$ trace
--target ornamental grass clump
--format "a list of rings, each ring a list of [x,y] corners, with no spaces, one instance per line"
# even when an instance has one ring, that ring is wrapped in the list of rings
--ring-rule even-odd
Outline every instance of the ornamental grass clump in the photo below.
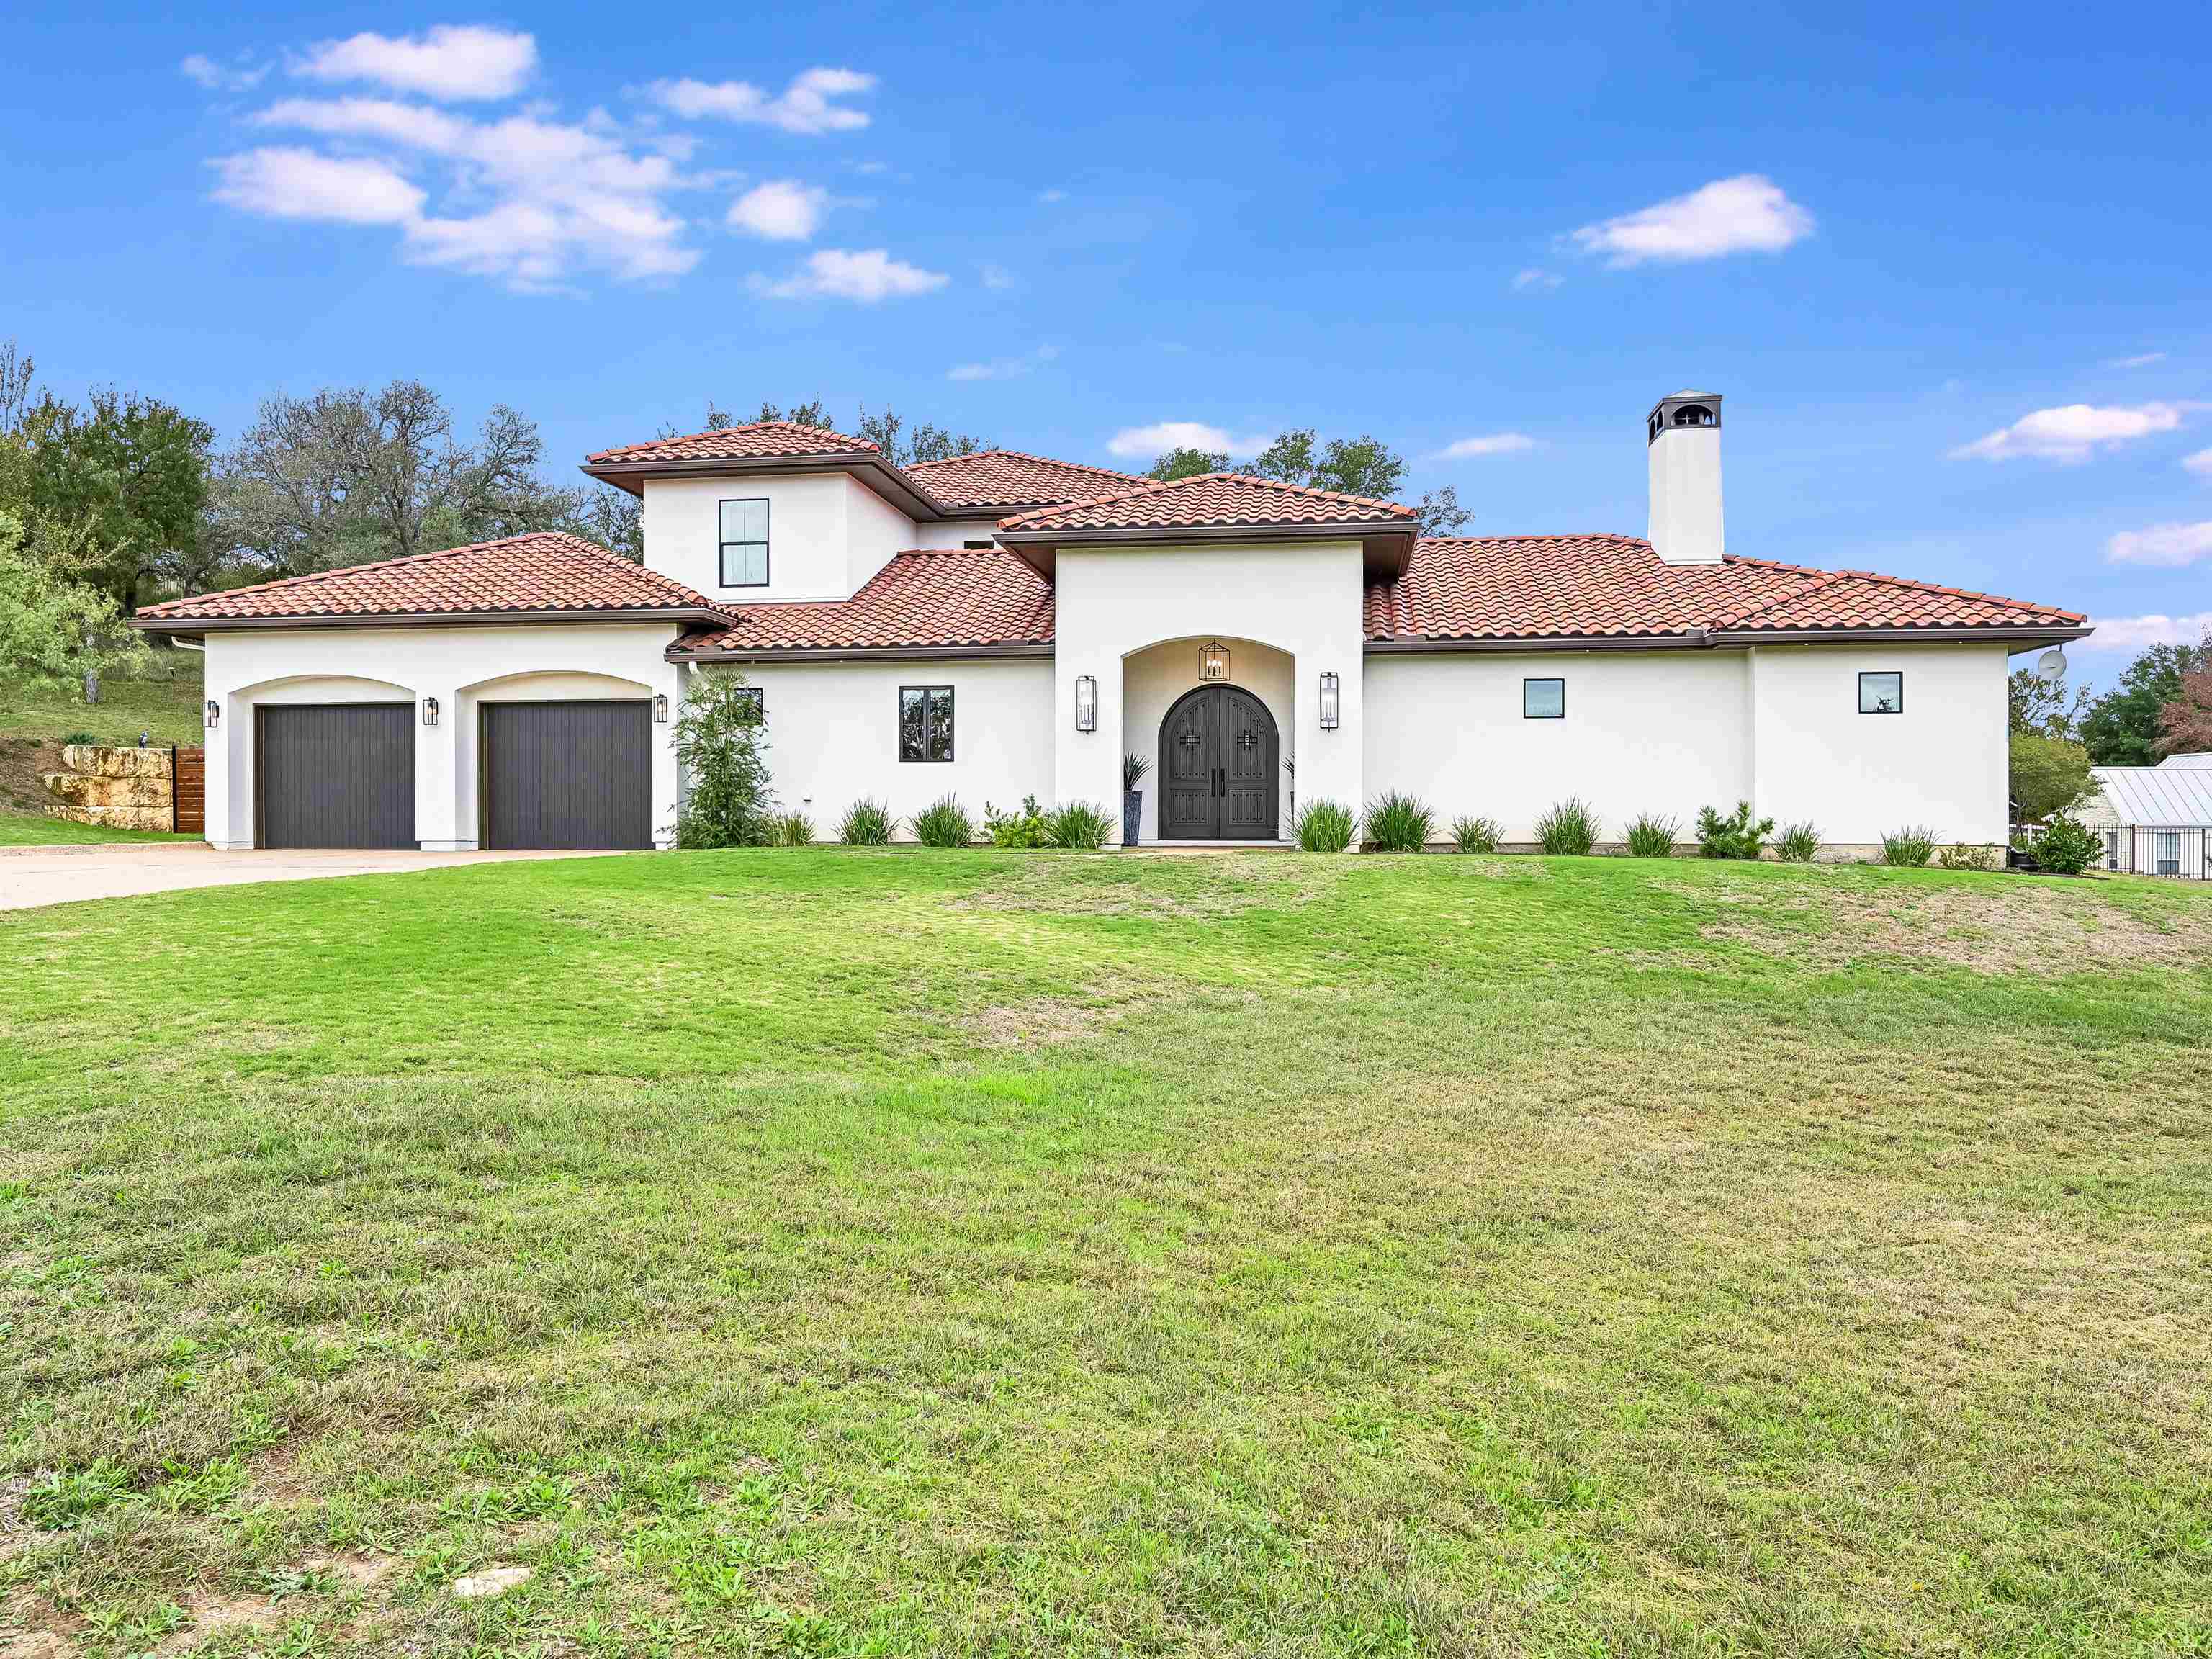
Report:
[[[1577,797],[1571,797],[1550,807],[1535,821],[1534,834],[1541,852],[1551,855],[1584,856],[1590,854],[1599,836],[1600,821],[1592,809]]]
[[[916,838],[925,846],[935,848],[957,848],[970,846],[976,837],[976,823],[954,796],[948,795],[930,805],[912,820]]]
[[[1786,824],[1774,843],[1777,857],[1783,861],[1798,864],[1809,864],[1814,861],[1821,844],[1820,832],[1812,821],[1805,820]]]
[[[1711,860],[1758,860],[1765,840],[1775,827],[1771,817],[1753,821],[1750,803],[1741,799],[1733,813],[1724,817],[1710,805],[1700,810],[1696,833],[1702,856]]]
[[[1394,792],[1384,793],[1369,805],[1365,816],[1367,838],[1380,851],[1397,853],[1419,853],[1425,849],[1434,827],[1434,811],[1424,802],[1412,795]]]
[[[1097,850],[1105,846],[1118,824],[1099,804],[1080,800],[1060,805],[1044,815],[1043,823],[1047,846],[1070,850]]]
[[[1462,816],[1455,818],[1450,827],[1451,837],[1458,851],[1464,854],[1485,854],[1495,852],[1502,839],[1502,828],[1495,818],[1480,816]]]
[[[1342,853],[1351,846],[1359,829],[1359,817],[1347,805],[1324,796],[1309,801],[1299,809],[1295,825],[1297,841],[1303,851],[1319,853]]]
[[[1934,854],[1937,843],[1931,830],[1919,826],[1906,826],[1885,834],[1882,839],[1881,861],[1887,866],[1902,868],[1919,868],[1926,866]]]
[[[1642,858],[1668,858],[1672,856],[1680,824],[1678,818],[1644,813],[1630,822],[1625,831],[1626,850],[1630,856]]]
[[[848,846],[879,846],[888,844],[895,835],[897,821],[890,813],[886,802],[872,798],[863,797],[851,804],[837,826],[838,841]]]
[[[815,839],[815,827],[811,817],[804,812],[796,811],[778,815],[772,820],[775,845],[788,848],[810,846]]]

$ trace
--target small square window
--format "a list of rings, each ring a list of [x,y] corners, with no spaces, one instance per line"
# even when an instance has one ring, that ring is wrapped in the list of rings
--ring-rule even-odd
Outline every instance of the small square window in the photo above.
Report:
[[[724,587],[766,586],[769,581],[769,501],[764,499],[726,501],[720,503],[720,582]]]
[[[1523,678],[1523,714],[1526,719],[1563,719],[1565,713],[1565,683],[1563,678]]]
[[[1896,672],[1862,672],[1858,676],[1859,712],[1863,714],[1885,714],[1900,713],[1903,708],[1902,673]]]
[[[898,696],[898,756],[901,762],[951,762],[954,757],[954,696],[951,686],[901,686]]]

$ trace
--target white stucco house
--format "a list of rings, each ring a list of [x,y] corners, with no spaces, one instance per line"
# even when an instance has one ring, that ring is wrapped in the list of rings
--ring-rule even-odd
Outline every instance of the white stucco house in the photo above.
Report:
[[[642,565],[564,535],[535,534],[174,601],[143,611],[137,625],[204,644],[209,840],[217,845],[646,846],[667,842],[679,794],[669,719],[692,676],[738,670],[761,692],[777,793],[823,829],[863,795],[908,817],[935,799],[1118,802],[1124,752],[1148,757],[1142,839],[1274,841],[1299,800],[1413,792],[1439,812],[1495,817],[1515,843],[1549,805],[1572,793],[1593,804],[1613,836],[1630,816],[1751,801],[1760,814],[1814,822],[1833,848],[1858,849],[1909,823],[1954,842],[2005,839],[2008,656],[2087,634],[2078,613],[1884,575],[1786,565],[1728,551],[1723,529],[1719,396],[1678,393],[1646,418],[1650,533],[1425,538],[1408,507],[1225,474],[1165,483],[1001,450],[899,468],[866,441],[791,422],[763,422],[601,451],[583,469],[642,498]]]

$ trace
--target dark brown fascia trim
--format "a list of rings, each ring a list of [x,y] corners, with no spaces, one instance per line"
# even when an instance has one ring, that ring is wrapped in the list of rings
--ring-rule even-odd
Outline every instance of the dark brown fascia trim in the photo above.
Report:
[[[1052,642],[949,646],[908,646],[884,647],[793,647],[738,650],[704,648],[686,649],[680,642],[669,647],[664,655],[671,662],[760,664],[789,661],[811,662],[926,660],[945,659],[1051,658],[1055,651]]]
[[[1728,629],[1713,631],[1708,637],[1713,645],[1752,646],[1765,643],[1844,643],[1977,642],[2033,644],[2057,642],[2085,637],[2094,630],[2091,625],[2021,625],[1940,628],[1810,629],[1787,630]]]
[[[1686,630],[1680,634],[1607,636],[1522,636],[1502,638],[1367,639],[1364,648],[1366,654],[1474,654],[1510,652],[1577,652],[1613,649],[1686,650],[1746,647],[1764,644],[1838,643],[1897,644],[1917,643],[2013,643],[2030,646],[2083,637],[2094,630],[2083,626],[2068,629],[2042,627],[1732,631]]]
[[[130,625],[141,630],[197,637],[216,631],[283,630],[333,628],[381,628],[463,625],[489,626],[576,623],[592,624],[637,623],[696,623],[726,629],[732,623],[728,613],[696,606],[663,609],[608,608],[522,611],[368,613],[295,617],[132,617]]]
[[[1330,524],[1160,526],[1075,530],[998,530],[997,539],[1006,546],[1128,543],[1171,544],[1194,540],[1232,541],[1267,540],[1329,541],[1365,541],[1392,536],[1416,537],[1418,528],[1409,521],[1352,521]]]
[[[839,471],[854,477],[894,507],[921,521],[983,516],[947,507],[878,454],[840,452],[816,455],[585,463],[579,469],[588,476],[641,496],[641,479],[656,477],[705,477]]]

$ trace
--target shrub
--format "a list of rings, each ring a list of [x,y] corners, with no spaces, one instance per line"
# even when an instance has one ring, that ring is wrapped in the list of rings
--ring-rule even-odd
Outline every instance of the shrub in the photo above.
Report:
[[[853,803],[837,824],[838,839],[846,845],[878,846],[887,844],[896,833],[896,821],[890,813],[887,804],[876,799],[864,797]]]
[[[1625,836],[1626,851],[1630,856],[1642,858],[1668,858],[1672,856],[1680,825],[1678,818],[1646,814],[1638,817],[1626,826]]]
[[[1325,797],[1311,799],[1298,810],[1295,825],[1297,841],[1301,848],[1309,852],[1340,853],[1347,849],[1358,834],[1360,818],[1346,805]]]
[[[1989,846],[1969,843],[1956,843],[1944,846],[1938,850],[1936,861],[1943,869],[1955,871],[1993,872],[2000,867],[1997,850]]]
[[[1541,850],[1547,854],[1577,856],[1589,855],[1599,837],[1600,822],[1589,806],[1577,797],[1572,797],[1553,805],[1536,820],[1534,831]]]
[[[1777,854],[1783,861],[1801,864],[1809,864],[1814,861],[1821,844],[1820,831],[1811,820],[1803,820],[1786,825],[1774,844]]]
[[[2054,813],[2034,839],[2030,850],[2041,868],[2060,874],[2073,875],[2081,873],[2103,855],[2102,839],[2068,813]]]
[[[1025,798],[1019,811],[1001,814],[987,799],[984,827],[994,845],[1004,848],[1036,848],[1048,844],[1044,817],[1033,794]]]
[[[740,695],[745,683],[741,675],[725,670],[695,675],[675,731],[675,750],[689,784],[675,830],[678,846],[690,848],[768,844],[773,836],[775,802],[763,753],[769,746],[761,731],[762,719],[757,699]]]
[[[1417,853],[1424,850],[1434,828],[1434,813],[1427,805],[1412,795],[1393,792],[1385,793],[1369,805],[1365,816],[1367,837],[1382,852]]]
[[[777,815],[772,819],[774,844],[782,847],[803,847],[811,845],[815,838],[815,827],[811,817],[802,811],[794,811]]]
[[[64,745],[84,745],[99,746],[102,740],[90,732],[78,731],[65,734],[61,740]]]
[[[1094,802],[1077,801],[1060,805],[1044,816],[1043,823],[1047,846],[1070,850],[1097,850],[1103,847],[1119,826],[1118,818],[1109,817],[1103,807]]]
[[[1450,827],[1452,838],[1460,853],[1478,854],[1495,852],[1502,838],[1502,828],[1494,818],[1462,816],[1455,819]]]
[[[1696,833],[1703,856],[1711,859],[1755,860],[1775,824],[1771,817],[1753,822],[1749,802],[1740,800],[1734,812],[1724,817],[1710,805],[1700,810]]]
[[[1926,866],[1934,853],[1936,844],[1932,831],[1925,827],[1908,826],[1887,833],[1882,838],[1882,863],[1893,867],[1917,868]]]
[[[975,823],[968,812],[963,808],[956,797],[948,795],[932,804],[912,820],[917,839],[926,847],[967,847],[975,840]]]

